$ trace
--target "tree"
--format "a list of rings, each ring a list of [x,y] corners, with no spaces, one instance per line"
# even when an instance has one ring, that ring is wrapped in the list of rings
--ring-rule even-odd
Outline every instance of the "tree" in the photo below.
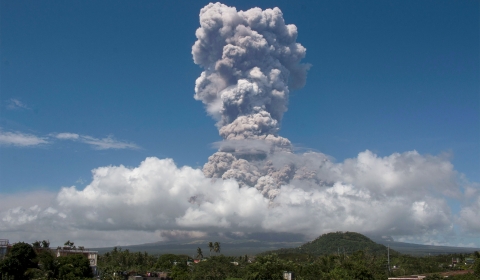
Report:
[[[220,248],[221,250],[220,244],[219,242],[215,242],[213,246],[213,248],[214,252],[218,254],[219,252],[220,254]]]
[[[66,244],[62,244],[66,247],[68,247],[72,248],[75,243],[74,243],[69,240],[66,242],[64,243]]]
[[[89,261],[84,255],[78,254],[69,255],[57,258],[58,262],[58,274],[59,278],[64,279],[89,278],[93,277],[92,270],[91,270]]]
[[[201,249],[199,246],[197,249],[197,258],[202,259],[203,258],[203,254]]]
[[[271,254],[273,255],[261,256],[257,257],[254,263],[247,266],[248,273],[247,278],[252,280],[263,279],[269,279],[274,280],[279,279],[277,280],[283,279],[283,271],[287,270],[291,270],[291,267],[277,256],[276,254]]]
[[[475,263],[473,268],[474,272],[474,274],[475,276],[480,278],[480,252],[476,251],[475,252],[474,254],[475,258]]]
[[[213,242],[209,242],[208,245],[210,253],[209,256],[211,256],[211,252],[215,249],[214,248]]]
[[[171,277],[176,280],[186,280],[190,279],[188,265],[187,267],[186,261],[179,261],[181,262],[176,262],[176,263],[173,267],[171,273]]]
[[[41,248],[41,242],[40,241],[36,241],[32,243],[32,247],[35,249]]]
[[[237,267],[232,264],[232,260],[230,257],[220,256],[214,256],[210,258],[209,257],[208,261],[197,263],[199,264],[194,265],[191,279],[196,280],[204,279],[215,280],[220,280],[227,279],[230,277],[234,277],[238,276]]]
[[[58,264],[57,260],[54,256],[50,250],[43,250],[38,253],[37,257],[39,269],[37,273],[39,277],[36,278],[39,278],[48,280],[52,279],[55,279],[58,275]]]
[[[29,279],[32,277],[25,273],[30,269],[37,268],[36,258],[36,254],[32,246],[27,243],[21,242],[13,245],[7,256],[0,264],[0,271],[1,273],[9,276],[13,276],[13,279]]]
[[[346,270],[341,267],[335,267],[334,269],[327,274],[325,274],[325,278],[327,279],[336,280],[340,280],[355,279],[350,276]]]
[[[444,277],[437,273],[429,275],[425,278],[425,280],[429,279],[427,280],[440,280],[444,279]]]
[[[51,243],[47,240],[43,240],[41,243],[42,248],[49,248],[50,244]]]
[[[172,254],[164,254],[159,257],[155,265],[156,268],[161,270],[162,271],[167,271],[172,269],[174,264],[177,260],[184,259],[185,257]]]

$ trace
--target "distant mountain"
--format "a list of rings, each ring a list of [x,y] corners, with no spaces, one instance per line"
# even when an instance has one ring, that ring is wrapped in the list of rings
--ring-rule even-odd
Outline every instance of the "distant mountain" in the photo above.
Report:
[[[391,254],[398,252],[403,254],[420,255],[433,255],[453,253],[470,253],[476,251],[480,251],[480,248],[452,247],[444,246],[421,245],[417,244],[399,242],[395,242],[392,237],[381,237],[373,236],[367,237],[361,234],[353,232],[332,232],[320,236],[316,239],[306,243],[295,237],[280,238],[279,236],[251,236],[247,239],[237,238],[215,238],[215,240],[203,240],[195,239],[179,241],[160,242],[136,245],[122,246],[118,246],[125,250],[127,249],[132,252],[147,252],[150,254],[165,254],[169,253],[176,254],[195,255],[197,247],[201,248],[205,256],[209,256],[208,241],[221,242],[221,254],[227,255],[238,256],[247,254],[252,255],[263,253],[273,252],[279,254],[305,254],[318,255],[344,253],[350,254],[358,250],[367,250],[372,253],[385,254],[389,245]],[[103,248],[91,248],[101,254],[112,250],[113,246]]]
[[[480,251],[480,248],[464,247],[442,246],[426,245],[410,243],[401,242],[397,242],[390,238],[379,237],[369,236],[374,242],[388,246],[392,249],[399,252],[403,254],[418,255],[416,256],[425,255],[436,255],[443,254],[466,253],[472,253],[476,251]]]
[[[284,248],[268,252],[266,253],[275,253],[283,255],[286,254],[301,254],[316,255],[343,254],[351,254],[359,250],[367,251],[373,254],[386,254],[387,250],[386,246],[374,242],[369,238],[361,234],[354,232],[333,232],[331,233],[323,234],[314,240],[306,243],[296,248]],[[393,249],[390,253],[396,253]]]
[[[204,256],[209,256],[210,253],[207,240],[186,240],[184,241],[160,242],[136,245],[122,246],[118,246],[125,250],[127,249],[131,252],[146,252],[150,254],[165,254],[169,253],[174,254],[196,255],[196,251],[199,246],[202,249]],[[255,255],[267,251],[282,248],[287,248],[300,246],[303,242],[294,241],[286,242],[273,242],[254,240],[224,240],[217,239],[209,241],[216,242],[220,242],[221,248],[221,254],[233,256],[250,255]],[[91,249],[97,251],[101,254],[111,251],[114,247],[105,247],[103,248],[93,248]],[[213,251],[210,255],[214,255]]]

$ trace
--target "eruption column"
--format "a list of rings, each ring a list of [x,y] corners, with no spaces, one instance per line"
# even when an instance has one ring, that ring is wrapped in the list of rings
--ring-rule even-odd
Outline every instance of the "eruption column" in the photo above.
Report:
[[[204,68],[195,85],[195,99],[200,100],[205,104],[207,112],[216,120],[219,133],[224,140],[221,145],[220,151],[211,156],[203,168],[206,176],[216,178],[235,178],[241,185],[256,186],[261,189],[268,185],[278,185],[279,181],[271,176],[276,171],[265,159],[271,154],[278,151],[289,152],[292,146],[288,139],[278,136],[280,125],[283,115],[287,110],[289,88],[296,89],[304,86],[309,65],[299,63],[305,57],[306,49],[297,42],[297,27],[292,24],[286,25],[281,11],[277,8],[263,10],[256,8],[245,11],[238,11],[234,8],[218,3],[211,3],[200,10],[200,26],[196,32],[197,40],[192,49],[194,62]]]

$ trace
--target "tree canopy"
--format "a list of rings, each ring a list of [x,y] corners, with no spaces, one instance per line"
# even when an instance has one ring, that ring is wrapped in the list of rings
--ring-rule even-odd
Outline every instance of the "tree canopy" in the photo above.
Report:
[[[37,268],[36,257],[36,253],[32,246],[27,243],[21,242],[13,245],[6,257],[0,264],[0,272],[8,276],[12,276],[15,280],[18,279],[28,279],[32,278],[26,273],[30,269]]]
[[[14,244],[9,251],[5,259],[0,262],[0,268],[1,278],[10,280],[39,279],[49,280],[52,279],[79,279],[92,278],[93,276],[89,261],[86,256],[79,254],[73,254],[56,258],[53,251],[49,249],[49,242],[45,240],[41,242],[37,241],[32,245],[22,242]]]
[[[366,251],[378,255],[384,255],[387,251],[387,247],[383,245],[375,243],[367,237],[361,234],[353,232],[331,232],[320,236],[314,240],[306,243],[296,248],[281,249],[267,252],[264,254],[275,253],[282,255],[283,254],[309,254],[317,256],[333,254],[339,255],[346,254],[351,254],[360,250]],[[391,254],[399,254],[393,250],[389,250]]]

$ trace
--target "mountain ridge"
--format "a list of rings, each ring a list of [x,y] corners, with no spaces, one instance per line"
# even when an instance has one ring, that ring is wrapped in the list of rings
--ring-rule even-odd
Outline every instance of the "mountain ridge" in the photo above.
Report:
[[[133,245],[121,246],[115,246],[125,250],[127,249],[132,252],[147,252],[151,254],[167,254],[167,253],[191,255],[195,253],[197,248],[200,247],[206,255],[209,251],[207,243],[210,241],[214,242],[217,241],[221,243],[221,253],[227,255],[254,255],[270,251],[274,251],[282,249],[289,249],[301,247],[310,244],[324,235],[332,234],[331,232],[320,236],[313,240],[308,242],[297,240],[284,241],[278,240],[272,241],[260,240],[252,238],[244,239],[240,238],[236,239],[230,238],[218,238],[210,240],[200,239],[191,239],[163,241]],[[419,255],[457,253],[471,253],[475,251],[480,251],[480,248],[445,246],[426,245],[393,241],[393,238],[371,237],[353,232],[348,232],[352,237],[355,236],[368,243],[367,239],[374,243],[384,247],[376,246],[376,250],[386,252],[386,246],[390,247],[391,251],[396,251],[403,254]],[[351,250],[347,252],[347,248],[354,248],[338,244],[332,244],[334,249],[332,253],[343,253],[343,248],[345,248],[345,253],[352,253]],[[98,247],[90,249],[98,251],[101,254],[112,250],[115,247]]]
[[[348,255],[360,250],[369,252],[376,255],[386,254],[387,250],[386,246],[375,242],[366,236],[355,232],[345,232],[337,231],[323,234],[312,241],[306,243],[296,248],[284,248],[263,253],[263,254],[276,253],[280,255],[297,254],[304,254],[320,256],[320,255],[343,254],[348,254]],[[390,253],[397,254],[399,253],[392,249]]]

